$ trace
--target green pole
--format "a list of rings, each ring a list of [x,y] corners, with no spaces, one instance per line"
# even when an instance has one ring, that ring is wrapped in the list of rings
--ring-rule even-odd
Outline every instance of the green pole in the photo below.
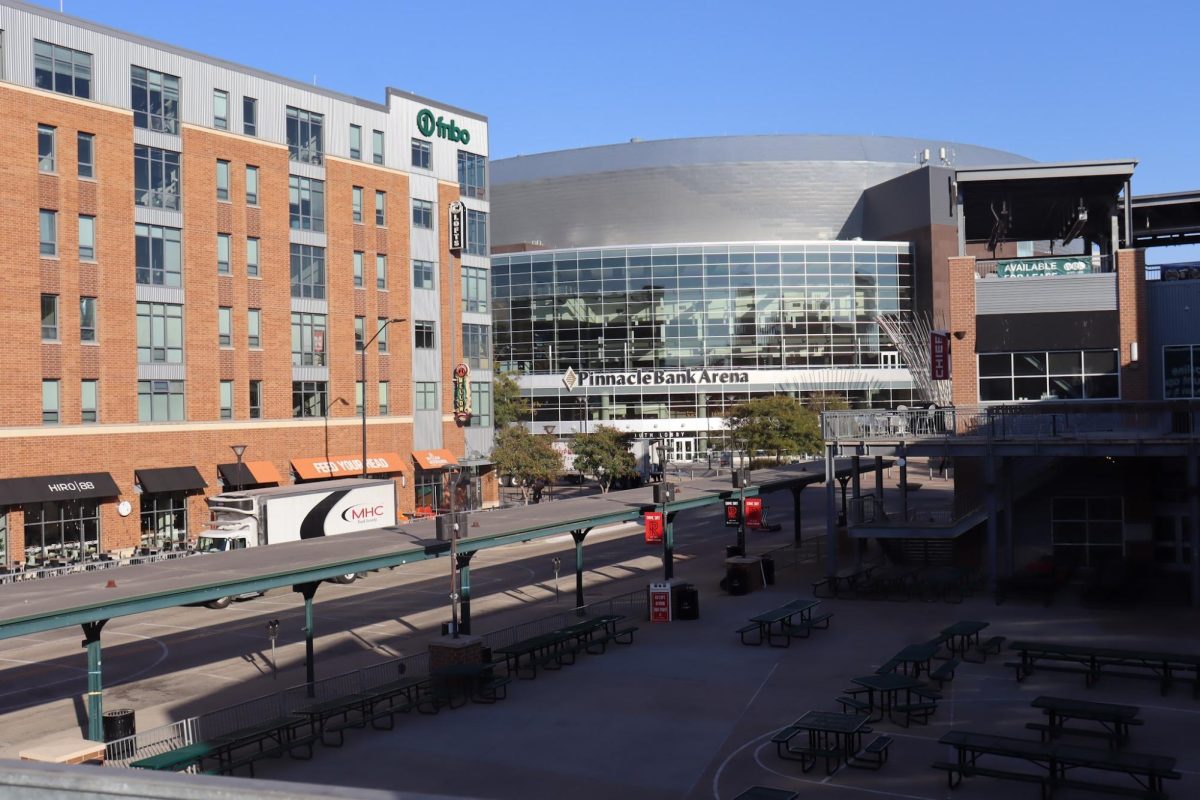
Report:
[[[319,583],[311,582],[294,586],[293,590],[302,594],[305,606],[306,673],[307,697],[315,697],[315,676],[314,629],[313,607],[312,602]]]
[[[465,553],[460,553],[456,555],[458,565],[460,605],[460,623],[462,633],[469,635],[471,626],[470,617],[471,613],[470,606],[471,593],[470,588],[470,561],[475,551]]]
[[[576,599],[575,604],[577,609],[584,605],[583,579],[583,542],[589,529],[581,529],[570,532],[575,542],[576,568]]]
[[[676,512],[664,512],[664,567],[664,580],[669,581],[673,579],[673,520]]]
[[[107,620],[92,621],[82,625],[85,638],[81,645],[87,649],[88,667],[88,738],[93,741],[104,742],[103,727],[102,666],[102,653],[100,633]]]

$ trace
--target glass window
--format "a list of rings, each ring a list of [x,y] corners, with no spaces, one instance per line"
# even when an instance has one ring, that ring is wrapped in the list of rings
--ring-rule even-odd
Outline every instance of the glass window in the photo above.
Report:
[[[469,421],[469,427],[491,427],[491,384],[487,382],[471,382],[470,386],[472,405],[472,414]]]
[[[257,277],[260,273],[259,263],[260,241],[257,237],[249,237],[247,240],[247,252],[246,256],[247,268],[247,275],[251,277]]]
[[[376,345],[379,353],[388,353],[388,318],[377,318]]]
[[[98,381],[94,380],[83,380],[81,383],[81,423],[94,423],[98,421]]]
[[[488,309],[489,290],[488,285],[488,270],[482,268],[462,266],[463,292],[463,312],[487,313]]]
[[[83,260],[94,260],[96,256],[96,232],[95,227],[96,221],[94,216],[86,215],[80,215],[78,219],[78,236],[79,258]]]
[[[463,352],[466,363],[473,369],[491,370],[490,347],[490,330],[488,325],[468,324],[463,324]]]
[[[384,164],[384,133],[378,130],[374,130],[372,139],[373,143],[373,163],[380,165]]]
[[[181,182],[180,177],[180,153],[141,145],[135,145],[135,203],[140,206],[180,211]]]
[[[141,546],[157,550],[183,545],[187,540],[188,519],[187,508],[187,494],[183,492],[171,492],[169,493],[140,494]]]
[[[416,321],[414,326],[415,346],[418,349],[432,349],[436,348],[435,332],[435,321]]]
[[[52,559],[60,561],[73,562],[96,559],[100,552],[100,527],[99,502],[91,500],[74,500],[60,502],[30,503],[25,506],[24,534],[26,565],[33,568]]]
[[[232,308],[223,306],[218,308],[218,344],[222,347],[232,347]]]
[[[291,229],[324,232],[325,207],[324,198],[324,181],[297,176],[289,176],[289,204]]]
[[[979,354],[979,396],[981,402],[1033,401],[1044,399],[1097,399],[1116,398],[1120,395],[1116,350],[1086,350]],[[1094,366],[1096,372],[1089,372],[1089,365]]]
[[[215,128],[219,129],[228,130],[229,126],[229,97],[227,91],[216,89],[213,95],[213,123]]]
[[[150,225],[135,224],[136,283],[146,285],[157,285],[177,288],[181,286],[182,254],[181,229]]]
[[[45,341],[57,341],[59,337],[59,318],[58,295],[52,294],[41,294],[41,338]]]
[[[259,348],[261,345],[261,309],[248,309],[247,316],[247,324],[248,346],[252,348]]]
[[[356,351],[362,351],[365,340],[365,318],[357,315],[354,319],[354,337]]]
[[[357,160],[361,160],[362,152],[362,128],[358,125],[351,124],[349,132],[349,154],[351,159]]]
[[[178,134],[180,87],[180,78],[133,65],[131,70],[132,100],[135,127],[171,134]]]
[[[353,256],[353,287],[360,288],[364,286],[363,263],[364,254],[360,251],[354,251]]]
[[[326,315],[293,312],[291,316],[292,350],[292,362],[294,366],[323,366],[325,362],[324,355],[326,351]]]
[[[363,381],[360,380],[355,382],[355,415],[361,415],[364,413],[364,386]]]
[[[230,199],[230,162],[223,160],[218,160],[216,174],[216,194],[218,200],[227,201]]]
[[[382,191],[375,191],[375,222],[376,226],[382,227],[386,225],[386,193]]]
[[[80,298],[80,338],[82,342],[95,342],[97,338],[97,298],[84,296]]]
[[[57,256],[57,212],[43,209],[39,213],[40,255],[45,256]]]
[[[413,167],[423,169],[431,169],[431,142],[422,139],[414,138],[411,141],[411,163]]]
[[[246,168],[246,204],[253,206],[258,205],[259,199],[258,195],[259,191],[259,170],[257,166],[249,165]]]
[[[219,415],[220,419],[233,419],[233,381],[221,380],[219,386]]]
[[[56,130],[53,126],[38,125],[38,168],[40,172],[51,173],[56,172]]]
[[[247,96],[243,96],[243,131],[245,135],[252,136],[257,136],[257,99]]]
[[[463,251],[468,254],[488,256],[487,213],[468,208],[466,212],[466,246]]]
[[[376,275],[377,289],[382,290],[387,290],[388,259],[386,254],[376,254]]]
[[[251,380],[249,383],[249,417],[253,419],[257,419],[262,417],[262,380]]]
[[[60,408],[59,397],[59,380],[42,380],[42,406],[43,424],[55,424],[59,422],[59,412]]]
[[[231,272],[231,263],[230,259],[231,249],[231,236],[228,234],[217,234],[217,272],[223,274],[227,274]]]
[[[382,416],[390,414],[390,404],[389,400],[390,394],[390,384],[386,381],[380,381],[378,384],[378,414]]]
[[[415,406],[416,410],[437,410],[438,406],[437,399],[437,382],[415,382]]]
[[[320,417],[325,416],[327,405],[327,384],[322,381],[294,381],[292,385],[293,417]]]
[[[35,84],[37,88],[87,99],[91,99],[92,73],[92,54],[34,39]]]
[[[182,421],[184,417],[185,398],[183,381],[149,380],[138,382],[139,421]]]
[[[1192,398],[1197,396],[1194,380],[1195,371],[1193,369],[1194,347],[1190,345],[1164,347],[1164,359],[1163,378],[1164,382],[1163,395],[1165,399],[1184,398]]]
[[[325,299],[326,289],[325,249],[321,247],[291,243],[290,248],[291,293],[293,297]]]
[[[360,224],[363,220],[363,191],[362,187],[354,186],[352,189],[352,221]]]
[[[458,155],[458,174],[461,196],[483,199],[486,197],[486,159],[480,155],[459,150]]]
[[[290,160],[319,165],[323,162],[323,115],[288,106],[286,110],[286,131]]]
[[[431,290],[435,288],[435,266],[433,262],[415,259],[412,261],[413,267],[413,282],[414,288],[425,289]]]
[[[413,227],[418,228],[433,229],[433,217],[432,202],[418,199],[413,199],[412,204],[412,223]]]
[[[138,362],[143,364],[156,363],[183,363],[183,305],[173,304],[138,302],[137,309]]]
[[[94,164],[95,154],[94,135],[90,133],[80,132],[77,138],[77,169],[78,177],[85,178],[94,178]]]

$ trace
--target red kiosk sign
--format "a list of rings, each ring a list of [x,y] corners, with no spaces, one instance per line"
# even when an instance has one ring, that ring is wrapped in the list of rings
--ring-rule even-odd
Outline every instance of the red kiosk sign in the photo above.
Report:
[[[645,535],[645,543],[659,543],[663,541],[664,529],[663,512],[650,511],[644,513]]]

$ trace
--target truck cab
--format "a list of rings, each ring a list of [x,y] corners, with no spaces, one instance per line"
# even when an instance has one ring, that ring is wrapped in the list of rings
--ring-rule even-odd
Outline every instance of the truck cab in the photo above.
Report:
[[[200,552],[222,552],[258,546],[260,542],[260,525],[256,500],[252,497],[235,494],[226,494],[212,497],[207,500],[210,511],[209,527],[199,534],[196,543],[196,549]]]

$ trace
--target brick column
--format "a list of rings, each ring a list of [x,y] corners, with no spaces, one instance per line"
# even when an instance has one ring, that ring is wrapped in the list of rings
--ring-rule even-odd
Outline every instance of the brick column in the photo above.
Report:
[[[428,647],[429,661],[429,669],[431,673],[446,667],[464,664],[478,664],[483,663],[482,638],[466,635],[461,635],[458,639],[443,636],[439,641],[430,642]]]
[[[953,377],[952,398],[955,406],[974,406],[978,404],[978,392],[976,346],[976,331],[975,256],[949,257],[949,328],[952,334],[951,343],[952,373]],[[966,335],[960,341],[955,334],[960,331]]]
[[[1121,388],[1121,399],[1142,401],[1150,399],[1149,372],[1148,359],[1154,356],[1150,351],[1147,311],[1144,249],[1123,249],[1116,252],[1116,262],[1120,350],[1119,357]],[[1138,362],[1131,361],[1132,345],[1135,341],[1138,345]]]

